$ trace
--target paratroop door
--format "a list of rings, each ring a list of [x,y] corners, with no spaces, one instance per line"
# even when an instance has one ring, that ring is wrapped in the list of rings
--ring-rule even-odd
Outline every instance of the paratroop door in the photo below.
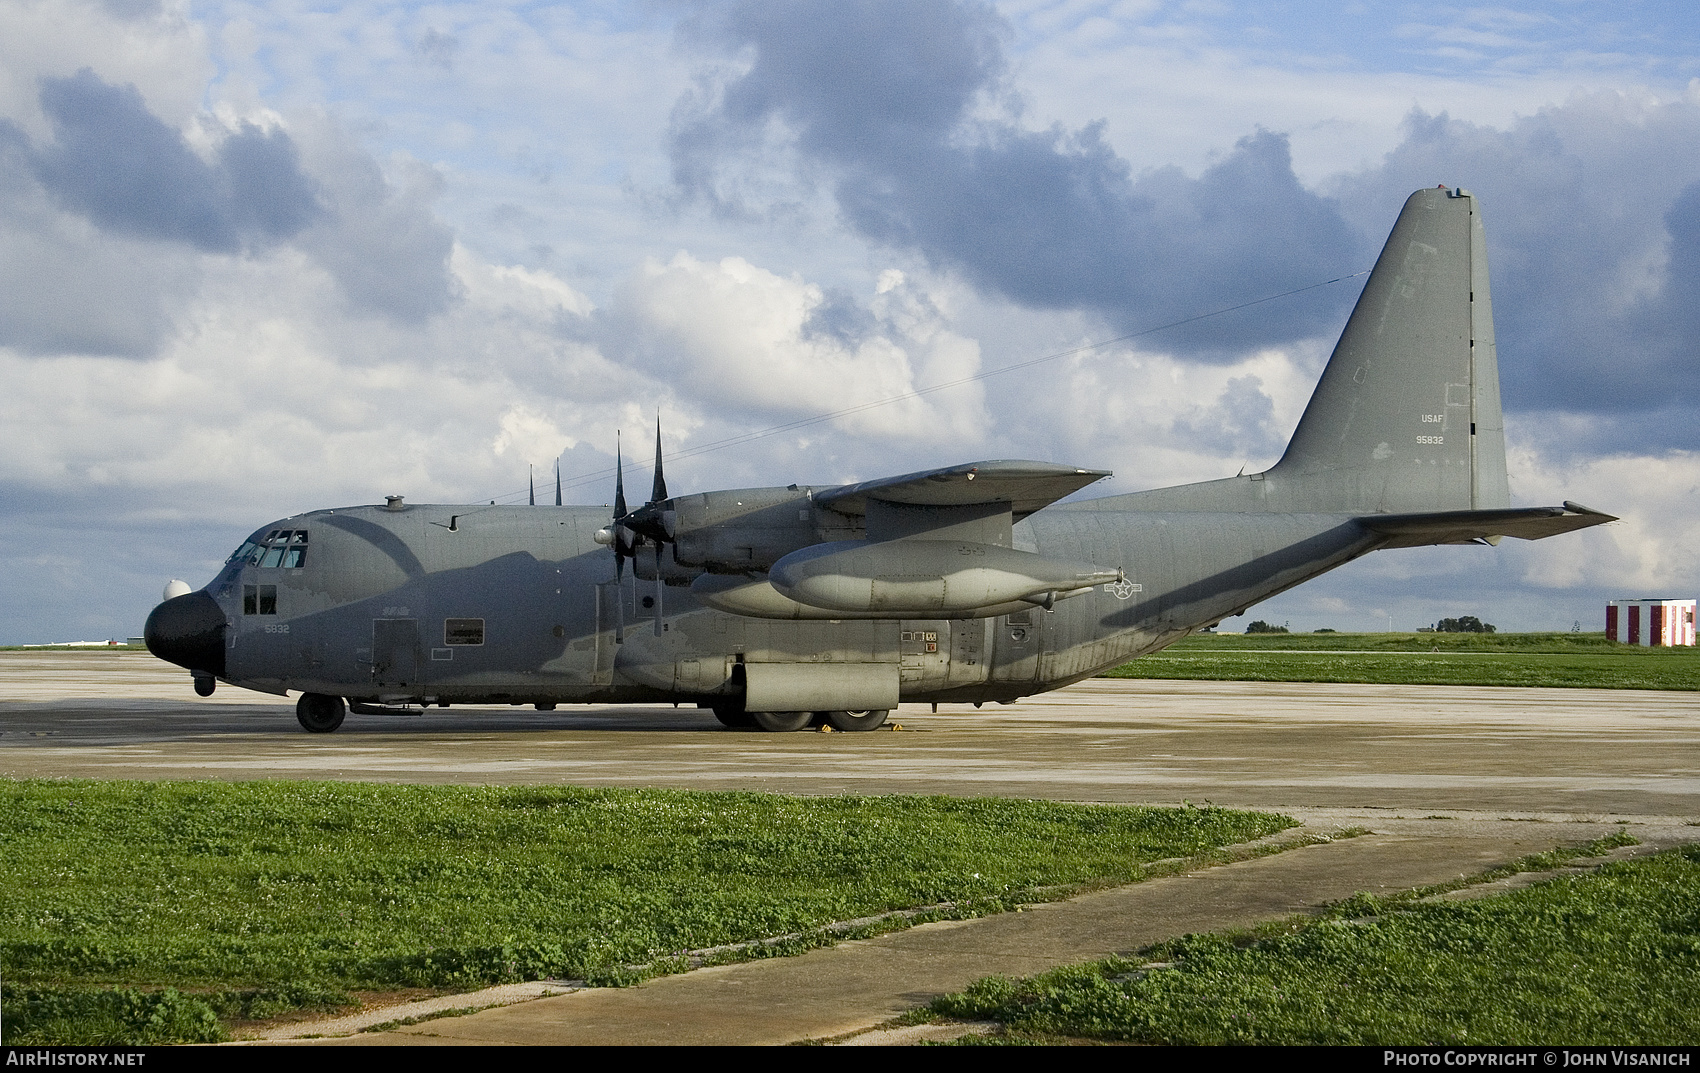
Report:
[[[423,663],[416,618],[401,619],[375,619],[373,625],[373,682],[381,691],[422,696],[424,687]]]

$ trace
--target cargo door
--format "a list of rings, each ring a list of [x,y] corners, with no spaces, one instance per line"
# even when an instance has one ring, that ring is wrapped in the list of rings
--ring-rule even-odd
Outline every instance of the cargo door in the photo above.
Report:
[[[417,620],[412,618],[399,619],[376,619],[373,624],[372,675],[380,694],[398,694],[422,698],[424,687],[423,662]]]

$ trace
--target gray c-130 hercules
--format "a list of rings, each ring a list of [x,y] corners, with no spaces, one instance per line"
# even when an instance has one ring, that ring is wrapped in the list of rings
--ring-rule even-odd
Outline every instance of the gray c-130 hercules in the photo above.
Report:
[[[189,669],[202,696],[219,681],[281,695],[299,690],[298,717],[309,732],[336,730],[350,701],[357,712],[460,703],[696,702],[728,724],[792,731],[821,719],[844,731],[876,728],[900,701],[1003,702],[1065,686],[1159,648],[1373,550],[1547,537],[1615,519],[1579,505],[1510,508],[1483,227],[1471,194],[1439,187],[1409,197],[1281,461],[1263,473],[1070,503],[1056,502],[1108,475],[1106,471],[1027,461],[982,461],[845,486],[756,488],[668,496],[658,454],[651,499],[628,512],[620,476],[613,507],[495,507],[389,503],[304,513],[259,529],[206,588],[161,602],[147,619],[146,642],[155,654]]]

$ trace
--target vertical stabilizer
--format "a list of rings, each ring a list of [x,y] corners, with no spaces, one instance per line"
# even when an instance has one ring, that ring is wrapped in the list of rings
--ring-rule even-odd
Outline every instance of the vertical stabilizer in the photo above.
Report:
[[[1464,191],[1439,188],[1416,191],[1407,201],[1281,461],[1267,473],[1265,494],[1288,510],[1398,513],[1502,508],[1510,505],[1484,234],[1475,198]]]

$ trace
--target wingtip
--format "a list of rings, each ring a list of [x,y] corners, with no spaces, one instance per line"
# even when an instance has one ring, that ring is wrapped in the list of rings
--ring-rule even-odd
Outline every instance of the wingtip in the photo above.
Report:
[[[1572,501],[1565,500],[1563,504],[1564,510],[1577,514],[1595,516],[1607,521],[1614,521],[1619,520],[1618,516],[1609,515],[1605,512],[1593,509]]]

